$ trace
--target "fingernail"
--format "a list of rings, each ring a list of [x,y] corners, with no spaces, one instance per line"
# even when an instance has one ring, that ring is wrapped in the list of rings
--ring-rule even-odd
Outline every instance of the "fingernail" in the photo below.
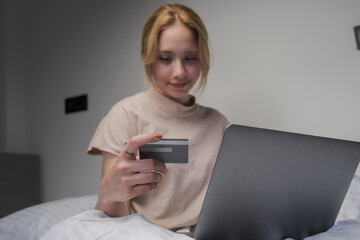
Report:
[[[162,138],[163,136],[163,135],[159,133],[155,133],[153,136],[156,138]]]

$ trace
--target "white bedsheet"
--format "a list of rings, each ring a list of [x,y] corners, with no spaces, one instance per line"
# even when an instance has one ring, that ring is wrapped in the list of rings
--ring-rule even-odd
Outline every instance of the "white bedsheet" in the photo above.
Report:
[[[165,239],[192,239],[185,235],[171,232],[153,224],[144,219],[142,215],[138,214],[122,218],[109,218],[100,212],[89,210],[94,208],[97,199],[96,195],[82,197],[68,198],[41,204],[27,208],[0,219],[0,240],[36,240],[41,238],[43,240],[49,239],[53,240],[60,239],[110,239],[115,236],[118,239],[156,239],[160,240]],[[305,239],[308,240],[360,240],[360,179],[357,175],[353,180],[338,217],[338,221],[333,228],[328,231]],[[82,234],[90,238],[80,237]],[[86,235],[89,233],[94,233],[94,235]],[[97,236],[98,238],[91,238],[93,236]],[[66,228],[72,229],[70,232]]]
[[[120,240],[191,240],[192,238],[182,234],[172,232],[161,227],[153,224],[145,219],[141,214],[136,214],[120,218],[111,218],[99,211],[93,210],[84,212],[66,220],[52,227],[40,240],[71,240],[75,239],[90,240],[111,240],[115,239]],[[343,220],[345,221],[340,221],[332,228],[326,232],[304,239],[307,240],[360,240],[360,221],[354,220]]]
[[[344,220],[338,222],[330,229],[327,232],[318,234],[314,236],[303,239],[305,240],[359,240],[360,238],[360,221],[358,220]]]
[[[347,193],[337,218],[337,221],[341,220],[352,219],[356,219],[360,220],[360,177],[356,175],[355,175],[350,185]]]
[[[87,196],[71,198],[66,198],[37,205],[23,209],[0,219],[0,240],[38,240],[44,233],[48,231],[50,227],[57,224],[62,221],[75,215],[90,209],[94,209],[97,199],[97,195],[91,195]]]
[[[115,239],[120,240],[153,240],[190,240],[193,239],[185,235],[173,232],[156,225],[148,221],[140,214],[136,214],[119,218],[111,218],[100,211],[94,210],[90,210],[68,219],[53,227],[46,233],[43,236],[40,240],[71,240],[75,239],[90,240],[100,239],[103,240],[111,240]]]

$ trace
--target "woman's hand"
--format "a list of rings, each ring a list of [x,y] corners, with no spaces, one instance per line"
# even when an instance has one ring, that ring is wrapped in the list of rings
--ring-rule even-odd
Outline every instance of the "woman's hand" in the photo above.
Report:
[[[147,143],[156,142],[162,138],[162,134],[152,133],[148,133],[146,134],[138,135],[131,138],[122,151],[117,157],[107,152],[103,154],[104,167],[103,172],[103,180],[100,188],[99,199],[96,209],[100,210],[111,216],[123,216],[128,214],[128,210],[125,205],[126,201],[152,190],[156,188],[158,184],[162,179],[162,175],[166,173],[166,167],[164,163],[151,159],[146,159],[138,160],[135,155],[139,147]]]

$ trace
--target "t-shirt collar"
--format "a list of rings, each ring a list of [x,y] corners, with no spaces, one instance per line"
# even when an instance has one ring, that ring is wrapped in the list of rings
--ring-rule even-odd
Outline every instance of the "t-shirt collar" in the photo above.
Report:
[[[185,105],[178,102],[167,97],[153,88],[154,87],[149,87],[151,88],[147,90],[147,94],[154,100],[156,105],[161,109],[166,112],[175,117],[182,118],[188,117],[193,115],[195,112],[198,106],[196,103],[196,98],[190,94],[189,103]]]

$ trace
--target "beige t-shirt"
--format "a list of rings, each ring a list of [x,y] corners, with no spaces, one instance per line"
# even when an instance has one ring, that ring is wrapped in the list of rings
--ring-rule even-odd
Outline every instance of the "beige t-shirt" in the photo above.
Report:
[[[99,154],[103,151],[118,155],[130,138],[136,135],[148,132],[162,133],[164,138],[184,138],[189,139],[189,160],[187,164],[167,163],[168,173],[164,175],[162,181],[157,188],[143,195],[130,199],[130,213],[141,213],[150,221],[171,230],[196,225],[212,171],[225,129],[228,124],[227,119],[216,110],[198,105],[194,102],[191,106],[185,106],[170,99],[151,88],[150,89],[123,100],[114,105],[108,114],[101,122],[88,148],[88,154]]]

